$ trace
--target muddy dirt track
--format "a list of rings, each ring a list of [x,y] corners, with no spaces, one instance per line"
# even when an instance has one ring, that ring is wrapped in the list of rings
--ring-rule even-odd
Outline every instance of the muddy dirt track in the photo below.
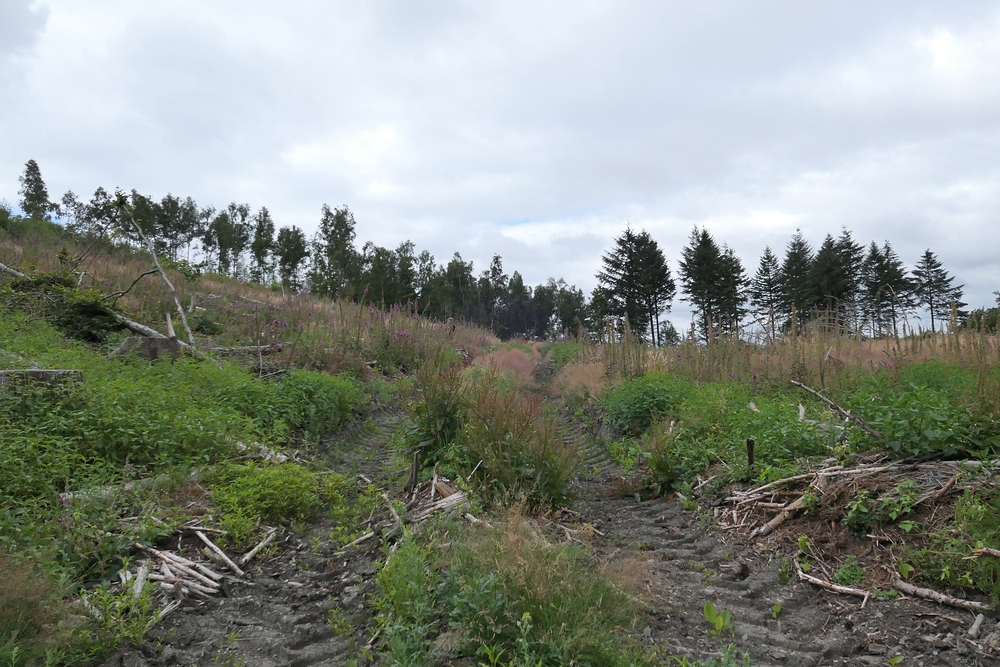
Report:
[[[729,642],[749,653],[755,666],[870,665],[970,666],[1000,664],[988,650],[1000,642],[995,619],[988,619],[976,644],[966,638],[975,614],[918,600],[869,598],[863,605],[861,599],[831,594],[794,578],[782,583],[781,560],[772,553],[758,553],[724,532],[712,528],[700,511],[685,509],[679,501],[658,499],[642,502],[613,493],[619,476],[616,465],[598,445],[581,443],[584,474],[577,480],[566,521],[594,526],[593,548],[599,557],[635,570],[649,614],[648,624],[640,633],[660,654],[700,659],[718,655]],[[246,581],[226,580],[224,598],[189,603],[159,623],[143,646],[119,651],[105,666],[152,667],[183,665],[227,665],[231,667],[324,666],[379,664],[371,642],[371,611],[368,603],[381,550],[375,540],[339,555],[325,539],[329,529],[320,524],[307,536],[284,533],[276,556],[251,570]],[[338,458],[330,462],[339,470],[368,474],[382,487],[398,486],[398,478],[389,478],[387,442],[402,416],[385,412],[374,429],[351,428],[334,445]],[[702,611],[706,602],[731,615],[732,629],[712,637]]]

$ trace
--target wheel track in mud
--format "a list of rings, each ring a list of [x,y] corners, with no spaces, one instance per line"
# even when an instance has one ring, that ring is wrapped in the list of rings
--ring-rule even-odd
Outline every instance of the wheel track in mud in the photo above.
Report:
[[[226,579],[224,586],[225,597],[203,601],[191,601],[153,628],[147,641],[137,648],[125,647],[107,659],[102,667],[166,667],[196,665],[210,665],[254,667],[341,667],[351,664],[371,664],[358,659],[369,639],[369,619],[372,613],[365,598],[373,589],[377,562],[382,556],[376,539],[340,553],[329,543],[330,524],[320,521],[309,536],[287,535],[280,541],[278,553],[264,563],[247,568],[252,574],[247,580]],[[401,418],[401,412],[386,410],[378,415],[377,429],[367,423],[352,424],[320,451],[330,467],[345,472],[362,472],[379,484],[391,456],[387,445]],[[339,632],[330,624],[332,618],[345,620],[349,627]]]
[[[620,468],[608,454],[605,447],[565,420],[559,428],[564,440],[579,451],[585,474],[573,484],[577,501],[571,505],[580,521],[590,523],[604,535],[595,538],[594,548],[598,555],[613,562],[637,558],[644,565],[640,583],[645,588],[651,620],[646,636],[662,653],[696,659],[718,654],[722,644],[731,643],[750,654],[756,667],[832,665],[885,665],[898,651],[908,665],[994,665],[994,659],[962,650],[959,638],[943,651],[911,640],[922,632],[919,622],[910,627],[916,613],[936,610],[920,602],[870,600],[863,611],[858,600],[832,595],[794,579],[783,585],[778,577],[782,559],[759,553],[734,541],[724,542],[721,531],[711,529],[696,511],[685,510],[679,501],[660,498],[644,501],[614,495],[616,478],[621,479]],[[705,602],[711,602],[718,611],[729,611],[733,629],[711,638],[704,611]]]

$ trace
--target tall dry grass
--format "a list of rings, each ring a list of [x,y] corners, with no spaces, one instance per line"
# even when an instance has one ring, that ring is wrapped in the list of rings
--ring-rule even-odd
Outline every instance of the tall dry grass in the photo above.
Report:
[[[459,323],[455,326],[422,315],[421,304],[412,302],[383,308],[369,302],[358,303],[262,286],[212,274],[197,277],[169,267],[166,271],[189,315],[200,342],[221,346],[270,345],[281,353],[268,357],[279,365],[337,372],[345,370],[361,374],[373,367],[387,373],[413,371],[422,361],[435,358],[441,351],[471,359],[499,341],[485,329]],[[157,275],[148,275],[135,284],[136,278],[153,266],[147,253],[101,243],[88,247],[48,233],[29,233],[18,238],[0,231],[0,260],[28,272],[54,272],[64,267],[59,255],[64,248],[66,257],[85,256],[77,268],[83,288],[95,288],[105,294],[130,290],[117,301],[135,320],[164,332],[166,315],[175,309],[171,292]]]

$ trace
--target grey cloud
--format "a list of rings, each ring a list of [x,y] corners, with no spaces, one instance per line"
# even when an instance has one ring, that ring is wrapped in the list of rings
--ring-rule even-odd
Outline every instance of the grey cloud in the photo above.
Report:
[[[34,46],[45,26],[49,12],[46,6],[38,6],[31,0],[7,0],[0,4],[0,58],[23,54],[30,51]]]
[[[862,241],[889,239],[908,263],[930,246],[968,286],[970,302],[991,302],[998,275],[992,229],[998,202],[1000,95],[995,86],[1000,55],[990,41],[1000,29],[1000,13],[993,2],[711,2],[411,2],[215,3],[157,6],[123,3],[121,28],[106,41],[107,55],[74,90],[89,113],[73,113],[36,90],[12,108],[0,109],[0,127],[12,142],[0,150],[3,197],[28,156],[42,158],[43,173],[78,191],[117,184],[160,195],[168,190],[220,205],[234,198],[269,207],[278,222],[314,230],[322,202],[351,205],[359,223],[358,238],[392,246],[407,237],[446,262],[456,249],[482,269],[495,252],[533,284],[561,275],[589,292],[603,252],[626,223],[648,228],[666,249],[672,268],[693,226],[704,224],[741,254],[751,272],[765,244],[780,252],[797,226],[816,244],[845,225]],[[951,30],[960,49],[975,49],[972,65],[956,74],[931,71],[933,54],[918,43],[940,35]],[[37,55],[54,72],[75,55],[73,42],[52,42]],[[523,231],[545,230],[512,237],[506,224],[516,220]],[[71,5],[53,1],[54,16]]]

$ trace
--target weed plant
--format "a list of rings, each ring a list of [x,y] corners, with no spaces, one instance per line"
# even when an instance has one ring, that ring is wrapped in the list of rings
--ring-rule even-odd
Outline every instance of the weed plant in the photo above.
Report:
[[[491,370],[464,373],[458,364],[446,364],[424,367],[417,373],[415,391],[408,405],[413,424],[404,442],[407,447],[419,451],[425,468],[441,460],[450,474],[466,478],[486,501],[505,505],[521,499],[532,505],[552,505],[562,501],[578,462],[574,450],[565,443],[558,432],[556,417],[546,412],[541,397],[524,395],[516,391],[504,377]]]
[[[433,665],[445,659],[474,658],[483,664],[524,666],[589,665],[633,665],[646,663],[622,629],[634,627],[637,613],[633,599],[594,564],[593,557],[583,545],[553,544],[543,541],[516,511],[488,532],[448,525],[450,547],[439,550],[431,538],[408,535],[379,573],[376,603],[378,621],[386,637],[386,663],[393,665]]]
[[[932,584],[940,584],[982,592],[987,595],[996,603],[1000,603],[1000,562],[993,557],[972,558],[972,550],[977,547],[1000,548],[1000,492],[995,485],[986,485],[976,490],[967,490],[955,506],[953,520],[928,534],[928,539],[921,547],[904,549],[902,558],[915,567],[917,577]]]

